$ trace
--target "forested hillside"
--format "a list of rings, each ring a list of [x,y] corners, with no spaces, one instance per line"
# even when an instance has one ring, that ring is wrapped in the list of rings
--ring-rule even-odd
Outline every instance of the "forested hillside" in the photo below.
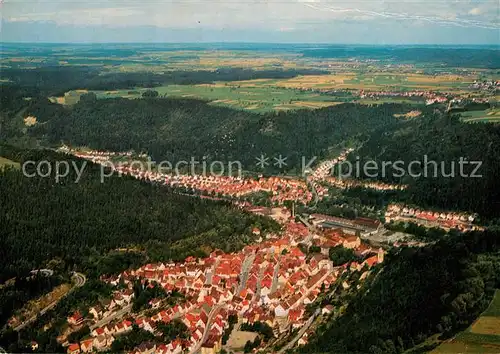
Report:
[[[157,73],[145,71],[141,72],[119,72],[110,73],[100,67],[86,66],[59,66],[55,65],[31,69],[7,68],[2,70],[0,78],[8,81],[23,88],[36,89],[48,96],[62,95],[67,91],[76,89],[101,90],[132,89],[138,87],[152,87],[170,84],[179,84],[183,85],[209,83],[216,81],[234,81],[267,78],[271,79],[290,78],[300,75],[319,75],[327,73],[321,70],[303,69],[277,69],[257,70],[237,68],[226,68],[215,70],[169,71],[162,73]],[[117,62],[122,63],[122,59]]]
[[[109,272],[127,266],[127,261],[115,254],[107,260],[108,252],[123,247],[134,248],[152,261],[158,260],[183,259],[188,255],[202,256],[216,247],[228,251],[236,250],[252,240],[252,228],[256,226],[266,230],[277,230],[278,226],[272,220],[243,212],[226,203],[199,199],[176,194],[164,187],[156,186],[127,177],[111,177],[100,183],[99,166],[88,164],[80,181],[75,184],[76,174],[73,170],[66,178],[56,183],[54,178],[26,177],[18,170],[7,169],[0,173],[0,203],[2,211],[0,215],[1,234],[0,245],[0,272],[2,281],[15,275],[44,265],[54,259],[62,260],[63,267],[82,270],[91,276]],[[34,151],[18,152],[5,147],[0,150],[0,155],[19,161],[68,160],[68,156],[60,155],[46,151]],[[78,166],[82,166],[82,161],[74,159]],[[27,173],[34,173],[32,165]]]
[[[240,161],[247,170],[255,169],[255,158],[263,154],[272,157],[282,154],[287,159],[287,170],[300,170],[303,155],[307,162],[315,156],[319,158],[326,156],[329,148],[352,138],[367,137],[372,131],[389,129],[398,120],[393,115],[407,112],[412,108],[408,105],[388,104],[375,107],[347,104],[311,111],[270,113],[262,115],[215,106],[196,100],[162,98],[129,100],[119,99],[96,100],[92,94],[83,97],[79,103],[69,109],[49,102],[41,97],[27,102],[18,98],[22,93],[5,93],[6,99],[15,100],[9,106],[17,107],[4,114],[4,135],[6,139],[21,138],[25,129],[26,135],[45,144],[59,145],[63,142],[72,145],[84,145],[94,148],[118,151],[131,149],[147,151],[157,162],[166,159],[174,163],[180,160],[188,160],[192,157],[198,160],[205,156],[207,160]],[[22,110],[24,115],[35,116],[40,123],[28,128],[22,127],[15,130],[16,113]]]
[[[472,211],[488,217],[500,217],[500,125],[468,124],[461,123],[457,116],[450,116],[435,114],[408,121],[401,121],[394,129],[376,134],[372,134],[359,150],[350,156],[351,162],[355,163],[359,155],[361,162],[372,160],[376,161],[379,167],[378,179],[391,183],[408,183],[410,187],[406,194],[411,197],[409,201],[420,206],[429,206]],[[409,176],[397,177],[396,171],[388,168],[389,173],[383,174],[381,168],[383,161],[395,162],[401,160],[406,167],[413,161],[420,161],[421,165],[412,165],[412,173],[422,173],[421,177],[413,178]],[[481,165],[474,175],[481,175],[481,177],[473,177],[475,165],[464,165],[463,176],[461,176],[459,162],[461,158],[470,161],[480,161]],[[424,156],[427,156],[427,161],[435,161],[437,166],[429,162],[426,170]],[[360,175],[365,178],[364,172],[360,170]],[[427,169],[427,176],[423,175]]]
[[[393,354],[401,353],[426,339],[430,335],[440,333],[446,338],[467,327],[488,305],[496,288],[500,287],[500,231],[496,229],[482,233],[477,232],[451,237],[422,248],[409,248],[397,249],[388,254],[379,273],[370,277],[360,290],[346,300],[350,301],[343,315],[319,327],[309,344],[297,351],[301,353],[389,353]]]
[[[46,99],[35,94],[30,101],[22,98],[33,92],[16,87],[2,89],[2,109],[0,117],[0,138],[4,141],[23,146],[58,146],[63,143],[75,146],[85,145],[92,148],[119,151],[132,149],[147,152],[156,161],[168,160],[172,163],[193,158],[199,162],[204,156],[207,161],[240,161],[244,170],[272,173],[284,172],[299,173],[302,167],[302,156],[307,162],[314,157],[320,159],[328,157],[330,148],[353,142],[362,147],[350,155],[354,168],[352,175],[367,178],[362,169],[356,170],[356,162],[376,161],[379,169],[376,178],[387,182],[409,184],[410,188],[405,195],[405,201],[421,206],[477,212],[488,219],[498,217],[500,194],[500,129],[498,125],[464,124],[455,116],[449,116],[430,107],[422,109],[422,115],[415,119],[403,119],[393,116],[413,110],[412,106],[404,104],[385,104],[374,106],[347,104],[315,110],[258,114],[213,106],[198,100],[159,98],[97,100],[93,94],[84,95],[80,102],[70,108],[51,103]],[[401,160],[407,173],[411,161],[424,162],[424,156],[440,165],[437,176],[432,175],[433,167],[429,167],[430,175],[414,178],[407,175],[399,178],[390,167],[382,174],[382,162],[394,163]],[[471,161],[482,161],[481,169],[475,171],[483,177],[461,177],[459,163],[461,158]],[[270,157],[269,164],[264,171],[256,166],[256,160],[261,154]],[[286,165],[279,169],[271,163],[280,155],[287,158]],[[26,127],[22,118],[29,115],[37,118],[37,124]],[[470,164],[464,170],[469,176],[475,168]],[[412,172],[419,172],[418,166],[412,165]],[[447,177],[453,171],[455,177]]]

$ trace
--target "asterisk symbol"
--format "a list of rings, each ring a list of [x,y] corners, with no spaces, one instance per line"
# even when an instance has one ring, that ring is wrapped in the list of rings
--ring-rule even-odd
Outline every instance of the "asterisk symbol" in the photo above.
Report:
[[[262,154],[258,157],[256,158],[257,162],[256,165],[262,169],[269,165],[269,161],[268,163],[269,158]]]
[[[279,167],[280,168],[284,167],[282,166],[287,166],[287,163],[285,162],[287,159],[287,157],[284,157],[280,154],[278,158],[274,157],[275,162],[274,165]]]

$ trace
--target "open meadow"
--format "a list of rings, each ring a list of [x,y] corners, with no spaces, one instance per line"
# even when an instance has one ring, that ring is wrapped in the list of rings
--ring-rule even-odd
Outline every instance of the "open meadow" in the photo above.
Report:
[[[449,341],[446,341],[433,351],[434,354],[443,353],[500,353],[500,290],[496,290],[494,297],[489,306],[473,324],[466,330],[460,333]]]
[[[5,167],[10,167],[8,166],[18,169],[20,168],[20,164],[17,162],[12,161],[6,158],[0,156],[0,169],[2,169]]]
[[[263,112],[307,108],[312,109],[326,107],[342,103],[351,101],[352,97],[346,96],[341,98],[329,95],[291,89],[267,87],[239,87],[230,83],[216,83],[214,84],[188,85],[168,85],[153,88],[162,96],[177,98],[187,98],[200,99],[208,101],[212,104],[262,113]],[[135,89],[133,90],[93,91],[99,99],[119,98],[138,99],[146,89]],[[68,105],[74,104],[79,101],[79,96],[87,91],[78,90],[80,91],[69,91],[62,97],[52,97],[50,101]]]
[[[490,109],[479,111],[470,111],[462,113],[462,120],[465,122],[472,123],[485,122],[496,123],[500,122],[500,109],[496,108],[492,108],[494,109]]]

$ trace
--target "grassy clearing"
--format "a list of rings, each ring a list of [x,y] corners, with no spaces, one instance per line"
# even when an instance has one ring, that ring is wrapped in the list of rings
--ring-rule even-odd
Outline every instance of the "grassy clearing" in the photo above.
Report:
[[[482,334],[493,335],[497,336],[500,343],[500,317],[488,316],[482,316],[471,326],[471,332],[477,334]]]
[[[326,75],[317,75],[299,76],[291,79],[275,80],[275,85],[279,87],[292,88],[315,89],[352,89],[375,90],[395,89],[398,90],[437,90],[454,91],[465,88],[474,81],[475,77],[471,76],[445,75],[404,74],[397,72],[371,73],[346,73]],[[252,84],[252,81],[246,81],[246,85]],[[258,85],[263,83],[254,83]]]
[[[0,169],[4,168],[4,166],[10,166],[14,168],[18,169],[20,168],[20,164],[17,162],[12,161],[6,158],[0,156]]]
[[[489,306],[475,322],[466,330],[460,333],[453,339],[443,343],[431,353],[500,353],[500,290],[496,290],[495,294]]]
[[[253,342],[258,335],[257,333],[245,331],[234,330],[231,334],[229,339],[226,345],[227,349],[232,350],[242,350],[244,347],[247,341],[249,341]]]
[[[492,123],[495,122],[500,122],[500,109],[496,108],[480,111],[470,111],[462,113],[462,120],[465,122],[475,123],[480,122]]]
[[[60,300],[64,296],[69,292],[71,288],[71,284],[61,284],[48,293],[47,293],[36,299],[30,301],[21,309],[16,313],[14,322],[13,323],[14,326],[19,324],[25,319],[30,318],[38,313],[43,309],[53,303]]]
[[[497,289],[493,298],[488,308],[484,311],[483,316],[491,316],[500,317],[500,289]]]
[[[500,351],[500,345],[490,344],[483,344],[475,342],[463,341],[457,338],[452,341],[444,343],[432,352],[433,353],[453,354],[458,353],[468,353],[472,354],[479,353],[494,353],[498,354]]]
[[[336,97],[292,89],[278,88],[265,85],[259,86],[235,85],[235,83],[214,83],[216,84],[188,85],[170,85],[153,88],[158,92],[160,96],[164,96],[178,98],[194,98],[206,100],[211,104],[252,111],[261,113],[275,110],[292,109],[315,109],[343,103]],[[114,98],[127,98],[129,99],[140,98],[145,89],[136,89],[134,90],[100,91],[94,91],[99,99]],[[80,93],[73,91],[65,95],[65,99],[69,97],[76,101],[79,97]],[[270,80],[262,80],[261,82],[267,82]]]
[[[186,85],[168,85],[154,88],[161,96],[165,95],[170,97],[203,99],[211,102],[215,105],[220,105],[257,112],[267,112],[276,110],[316,109],[354,100],[348,93],[340,96],[320,94],[311,90],[341,90],[345,89],[373,91],[388,90],[396,91],[417,90],[425,90],[452,91],[456,93],[464,92],[469,84],[474,78],[469,76],[449,75],[435,75],[413,74],[394,72],[375,73],[351,72],[324,75],[308,75],[285,79],[262,79],[227,82],[216,82],[212,84]],[[119,97],[132,99],[140,97],[144,89],[132,89],[112,91],[95,91],[99,98],[114,98]],[[418,105],[423,103],[423,101],[394,97],[376,99],[370,98],[355,100],[361,104],[374,105],[386,103],[406,103]],[[52,98],[56,102],[67,105],[75,104],[83,91],[70,91],[61,98]],[[491,116],[469,116],[463,118],[473,120],[498,120],[496,115]],[[263,58],[264,62],[274,62],[272,58]],[[260,61],[255,58],[245,58],[241,60]],[[209,59],[210,65],[214,64]]]

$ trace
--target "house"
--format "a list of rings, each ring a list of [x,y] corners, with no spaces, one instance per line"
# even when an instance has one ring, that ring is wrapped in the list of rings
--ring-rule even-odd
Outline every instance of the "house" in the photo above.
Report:
[[[326,305],[326,306],[322,308],[322,314],[325,315],[330,314],[332,313],[334,308],[333,307],[332,305]]]
[[[94,338],[93,347],[97,350],[101,350],[107,347],[107,339],[105,335],[103,334],[100,335]]]
[[[155,353],[156,349],[156,345],[153,343],[149,342],[145,342],[143,343],[142,343],[134,349],[133,353],[142,354],[151,354]]]
[[[92,330],[91,334],[93,337],[97,337],[101,335],[104,335],[105,334],[104,327],[99,327]]]
[[[179,354],[181,353],[183,349],[182,346],[182,342],[178,339],[177,339],[173,341],[167,346],[171,354]]]
[[[201,354],[215,354],[220,352],[221,348],[221,341],[222,337],[220,336],[216,336],[212,335],[208,337],[208,338],[203,344],[201,347]]]
[[[300,346],[304,345],[308,343],[308,334],[306,333],[298,340],[297,344]]]
[[[161,344],[157,346],[155,354],[168,354],[170,353],[170,349],[165,344]]]
[[[123,297],[120,293],[115,293],[114,297],[113,298],[114,302],[119,306],[123,306],[125,303],[125,301]]]
[[[289,308],[290,307],[285,304],[279,304],[274,310],[276,318],[277,317],[286,317],[288,316]]]
[[[79,325],[84,322],[82,321],[84,320],[80,313],[77,311],[67,318],[68,323],[71,325],[75,326]]]
[[[150,332],[154,334],[155,330],[155,327],[154,322],[149,319],[145,319],[143,329]]]
[[[369,267],[371,267],[378,263],[379,258],[376,254],[375,256],[370,257],[366,259],[363,263],[364,266],[365,264]]]
[[[104,326],[104,330],[105,334],[109,334],[108,335],[115,333],[115,326],[111,324],[109,324]]]
[[[89,309],[89,313],[93,316],[95,321],[98,321],[101,317],[102,319],[103,314],[103,310],[101,306],[97,305],[98,306],[94,306]]]
[[[32,351],[36,351],[39,347],[39,344],[35,341],[31,341],[31,343],[30,343]]]
[[[343,245],[346,249],[347,248],[353,249],[359,247],[361,243],[361,241],[359,237],[355,235],[348,235],[344,240]]]
[[[304,309],[302,308],[297,308],[299,309],[290,310],[288,314],[288,319],[293,328],[298,328],[302,327],[302,323],[298,321],[303,317]]]
[[[159,308],[161,303],[161,299],[159,298],[153,298],[153,299],[149,301],[149,306],[150,304],[152,309],[157,309]]]
[[[67,353],[70,354],[79,354],[80,352],[80,347],[78,343],[73,343],[68,346]]]
[[[118,323],[115,327],[115,332],[118,334],[125,333],[131,330],[132,330],[132,322],[127,320],[125,320],[123,321]]]
[[[133,290],[131,289],[126,289],[122,294],[124,300],[127,304],[131,302],[135,295]]]
[[[296,257],[297,258],[302,261],[304,261],[306,257],[304,253],[297,247],[293,247],[290,251],[290,256]]]
[[[93,344],[95,339],[93,338],[87,338],[89,339],[82,340],[80,343],[81,352],[85,353],[90,352],[93,350]]]

